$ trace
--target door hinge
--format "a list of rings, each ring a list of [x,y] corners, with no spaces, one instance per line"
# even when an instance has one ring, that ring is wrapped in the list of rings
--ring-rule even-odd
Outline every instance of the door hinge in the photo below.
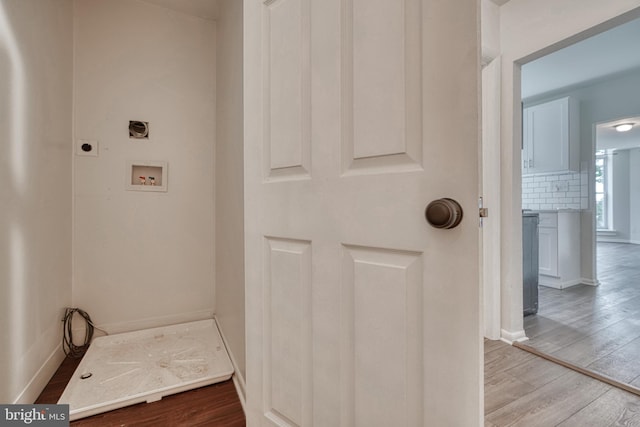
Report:
[[[480,218],[484,218],[488,217],[488,212],[489,212],[488,208],[485,208],[483,204],[483,198],[481,195],[478,200],[479,216]]]
[[[482,227],[483,225],[483,219],[487,217],[488,217],[489,211],[487,207],[486,209],[483,205],[483,197],[479,197],[478,201],[479,215],[479,226]]]

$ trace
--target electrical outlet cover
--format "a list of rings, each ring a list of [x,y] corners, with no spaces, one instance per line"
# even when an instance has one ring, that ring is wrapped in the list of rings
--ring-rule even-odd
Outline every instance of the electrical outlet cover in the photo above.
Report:
[[[90,156],[97,157],[99,150],[99,145],[97,140],[83,140],[81,139],[76,141],[75,154],[79,156]]]

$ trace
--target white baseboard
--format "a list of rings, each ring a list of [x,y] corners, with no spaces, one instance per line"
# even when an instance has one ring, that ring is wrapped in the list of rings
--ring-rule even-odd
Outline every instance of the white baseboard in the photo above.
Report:
[[[44,363],[31,379],[25,388],[14,401],[13,404],[33,404],[42,392],[47,384],[60,366],[65,357],[60,344],[59,343]]]
[[[564,289],[582,284],[582,279],[576,279],[567,281],[553,280],[546,280],[540,279],[539,285],[557,289],[561,290]]]
[[[624,239],[620,239],[604,237],[599,236],[597,239],[597,242],[608,243],[616,243],[629,244],[633,244],[637,245],[640,244],[640,241]]]
[[[501,331],[501,336],[500,340],[510,345],[514,342],[521,342],[529,340],[524,330],[514,332],[510,332],[503,329]]]
[[[125,322],[102,324],[95,325],[110,334],[114,334],[141,330],[184,323],[210,319],[213,317],[213,309],[187,313],[183,313],[172,315],[141,319]],[[85,326],[84,321],[79,321],[77,325],[74,325],[73,331],[74,337],[84,338]],[[103,335],[99,330],[94,330],[96,337]]]
[[[242,408],[246,417],[246,400],[245,389],[246,387],[244,379],[241,373],[237,369],[234,362],[232,361],[235,371],[234,375],[232,377]]]
[[[611,238],[610,237],[598,236],[597,239],[597,243],[601,243],[599,242],[606,243],[628,243],[629,241],[625,239]]]
[[[234,369],[234,373],[232,378],[238,394],[239,399],[241,403],[243,410],[246,415],[245,403],[246,405],[246,383],[241,371],[240,370],[236,360],[232,351],[231,350],[227,340],[217,320],[217,317],[214,315],[213,317],[215,321],[226,348],[228,354],[231,360]]]
[[[593,286],[599,286],[600,284],[599,280],[595,279],[596,280],[592,279],[581,278],[581,283],[586,285]]]

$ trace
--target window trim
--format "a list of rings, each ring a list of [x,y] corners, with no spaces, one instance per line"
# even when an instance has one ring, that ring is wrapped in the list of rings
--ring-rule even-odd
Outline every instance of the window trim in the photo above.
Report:
[[[601,232],[614,231],[612,222],[611,201],[611,195],[612,189],[610,185],[611,181],[611,162],[612,150],[597,150],[595,153],[595,161],[602,159],[603,162],[602,167],[603,171],[602,176],[603,191],[599,192],[596,190],[595,179],[594,175],[594,197],[596,205],[596,231]],[[597,194],[603,194],[603,210],[602,208],[603,223],[604,227],[600,227],[597,220]]]

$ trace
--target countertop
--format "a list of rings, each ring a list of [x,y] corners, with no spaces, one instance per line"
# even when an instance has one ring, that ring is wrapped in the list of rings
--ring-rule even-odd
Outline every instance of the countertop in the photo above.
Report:
[[[521,212],[526,213],[575,213],[579,213],[583,211],[580,209],[576,209],[566,208],[564,209],[559,209],[539,210],[524,210]]]

